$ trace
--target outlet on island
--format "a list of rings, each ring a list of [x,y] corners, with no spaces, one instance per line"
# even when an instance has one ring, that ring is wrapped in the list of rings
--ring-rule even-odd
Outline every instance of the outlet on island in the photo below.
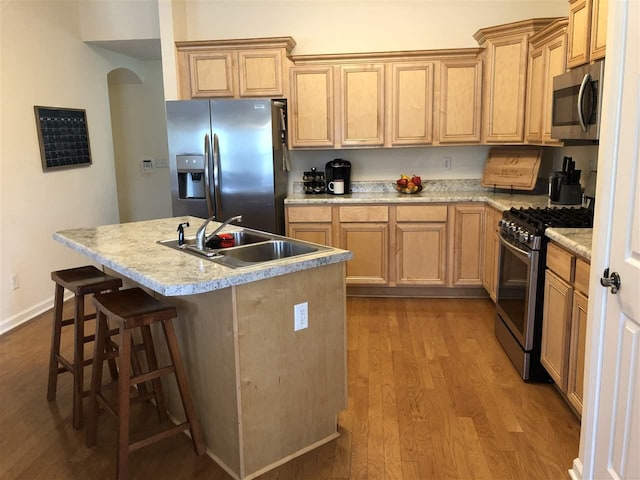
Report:
[[[304,302],[299,304],[294,305],[294,331],[296,331],[308,328],[308,302]]]

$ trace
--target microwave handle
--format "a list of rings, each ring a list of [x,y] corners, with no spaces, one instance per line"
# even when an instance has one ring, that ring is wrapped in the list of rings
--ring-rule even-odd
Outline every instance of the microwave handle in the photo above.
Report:
[[[591,76],[587,73],[584,77],[581,83],[577,100],[578,117],[581,127],[584,132],[587,132],[588,128],[586,123],[584,114],[583,109],[583,100],[585,92],[587,86],[591,80]]]

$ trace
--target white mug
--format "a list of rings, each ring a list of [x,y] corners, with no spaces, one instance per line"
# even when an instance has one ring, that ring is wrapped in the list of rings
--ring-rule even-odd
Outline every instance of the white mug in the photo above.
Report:
[[[328,187],[329,191],[335,194],[343,194],[345,193],[344,186],[344,180],[340,179],[336,179],[336,180],[329,182]]]

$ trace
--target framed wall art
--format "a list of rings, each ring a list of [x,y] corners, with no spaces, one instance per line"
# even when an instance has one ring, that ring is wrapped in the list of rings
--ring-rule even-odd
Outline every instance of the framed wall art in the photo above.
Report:
[[[43,171],[63,169],[91,165],[91,155],[86,115],[86,110],[80,109],[34,106]]]

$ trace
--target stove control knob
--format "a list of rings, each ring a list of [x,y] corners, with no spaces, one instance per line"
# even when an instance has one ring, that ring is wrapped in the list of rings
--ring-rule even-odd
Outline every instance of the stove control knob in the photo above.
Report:
[[[510,231],[514,233],[517,231],[517,228],[513,222],[511,222],[509,228]]]

